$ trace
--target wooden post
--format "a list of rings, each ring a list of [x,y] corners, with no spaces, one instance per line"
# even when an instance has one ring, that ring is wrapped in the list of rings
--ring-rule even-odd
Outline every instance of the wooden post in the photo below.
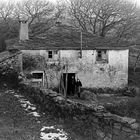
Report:
[[[80,58],[82,58],[82,42],[83,44],[82,35],[83,37],[82,32],[82,28],[80,31],[80,56],[81,54]]]
[[[67,90],[68,84],[67,86],[68,78],[68,73],[66,71],[66,77],[65,81],[66,81],[65,94],[65,98],[67,98]]]
[[[20,70],[23,75],[23,57],[22,53],[20,54],[19,55],[20,66]]]
[[[45,80],[45,75],[43,70],[43,79],[42,80],[43,84],[42,82],[44,88]]]

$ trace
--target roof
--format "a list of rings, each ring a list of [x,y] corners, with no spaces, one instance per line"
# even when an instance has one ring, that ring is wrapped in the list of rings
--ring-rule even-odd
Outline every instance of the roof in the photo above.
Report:
[[[59,27],[55,26],[43,32],[37,34],[31,37],[28,37],[31,39],[24,41],[18,41],[18,39],[17,38],[12,40],[7,41],[7,43],[10,49],[29,50],[59,50],[80,49],[81,45],[81,34],[80,30],[74,28],[70,26],[64,25],[59,25]],[[124,41],[117,41],[116,39],[112,39],[100,37],[94,35],[90,33],[88,33],[82,32],[82,49],[84,50],[103,49],[110,49],[114,50],[128,49],[128,42]]]

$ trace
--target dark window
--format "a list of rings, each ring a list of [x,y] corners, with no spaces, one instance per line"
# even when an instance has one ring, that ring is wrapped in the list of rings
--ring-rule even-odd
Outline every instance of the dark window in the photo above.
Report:
[[[108,61],[108,54],[106,50],[97,50],[96,61],[104,63],[107,63]]]
[[[52,51],[48,51],[48,58],[52,58],[53,56],[53,55]]]
[[[102,60],[102,52],[101,51],[97,51],[97,60]]]
[[[33,73],[32,76],[32,78],[38,79],[42,79],[43,75],[43,73]]]

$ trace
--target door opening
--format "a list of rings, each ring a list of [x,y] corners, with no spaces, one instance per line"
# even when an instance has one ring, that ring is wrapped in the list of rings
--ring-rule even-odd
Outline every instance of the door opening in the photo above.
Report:
[[[69,96],[73,96],[75,93],[75,83],[76,85],[75,81],[76,83],[75,78],[75,73],[63,73],[63,77],[64,87],[66,90],[66,85],[67,87],[67,93],[65,93]],[[67,75],[67,80],[66,78]],[[67,82],[67,85],[66,84]]]

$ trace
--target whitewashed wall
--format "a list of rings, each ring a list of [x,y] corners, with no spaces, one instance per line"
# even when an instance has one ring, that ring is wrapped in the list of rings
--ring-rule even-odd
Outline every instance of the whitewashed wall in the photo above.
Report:
[[[80,79],[82,83],[83,87],[88,88],[102,88],[106,87],[115,88],[122,87],[122,88],[126,86],[128,82],[128,63],[129,51],[127,50],[108,50],[108,63],[102,63],[104,64],[98,63],[96,61],[96,50],[83,50],[82,53],[82,58],[80,58],[78,57],[79,53],[79,50],[60,50],[56,57],[58,57],[62,58],[60,59],[63,64],[64,60],[66,60],[67,61],[69,65],[68,68],[68,72],[71,73],[76,73],[76,77]],[[47,57],[48,54],[46,50],[26,50],[28,51],[23,51],[23,53],[27,53],[33,55],[39,54],[47,58],[48,56]],[[50,81],[50,86],[57,85],[58,85],[60,80],[59,77],[56,78],[57,75],[61,76],[60,75],[59,73],[58,75],[58,70],[55,75],[55,70],[54,68],[52,73],[51,71],[52,76],[50,77],[54,77],[55,80],[51,79],[53,80],[48,80],[48,82]]]

